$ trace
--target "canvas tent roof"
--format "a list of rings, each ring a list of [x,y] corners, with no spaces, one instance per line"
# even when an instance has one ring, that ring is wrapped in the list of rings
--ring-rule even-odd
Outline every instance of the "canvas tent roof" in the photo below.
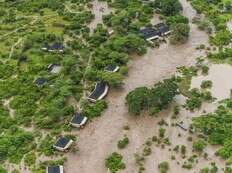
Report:
[[[113,64],[109,64],[111,65],[107,65],[105,68],[105,71],[111,72],[115,72],[119,70],[119,66]]]
[[[140,34],[146,39],[148,39],[154,37],[158,37],[160,35],[158,31],[155,29],[151,27],[147,27],[149,28],[145,28],[140,30]]]
[[[80,113],[76,113],[73,117],[71,121],[71,123],[77,124],[81,124],[82,122],[85,118],[85,116],[84,116]]]
[[[63,173],[63,166],[48,166],[46,170],[46,173]]]
[[[62,137],[58,138],[58,139],[54,145],[56,147],[64,148],[69,144],[71,140],[65,137]]]
[[[55,50],[63,50],[64,48],[63,44],[58,42],[55,43],[50,46],[50,49]]]
[[[170,31],[168,26],[166,24],[162,23],[157,23],[159,24],[154,25],[154,29],[155,28],[162,34],[164,34]]]
[[[109,87],[106,82],[100,81],[101,82],[97,82],[95,86],[95,88],[88,98],[89,99],[93,101],[99,100],[103,98],[108,93],[108,89]]]
[[[55,50],[62,52],[64,51],[64,47],[62,43],[58,42],[53,43],[52,45],[50,45],[47,43],[45,43],[42,47],[43,50],[50,51],[57,51]]]
[[[48,81],[46,79],[42,78],[38,78],[33,82],[38,86],[42,86]]]
[[[48,71],[51,73],[57,73],[61,70],[61,66],[58,64],[54,64],[56,63],[52,64],[49,64],[48,67]]]

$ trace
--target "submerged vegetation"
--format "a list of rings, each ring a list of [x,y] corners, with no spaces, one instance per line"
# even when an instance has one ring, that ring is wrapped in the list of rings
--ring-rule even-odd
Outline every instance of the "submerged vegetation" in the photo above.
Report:
[[[217,151],[217,155],[218,155],[225,159],[229,159],[229,161],[232,157],[231,146],[231,133],[232,135],[231,126],[231,113],[232,109],[231,105],[232,101],[231,99],[227,99],[219,106],[215,112],[204,115],[201,116],[193,119],[193,125],[196,129],[202,133],[207,136],[208,140],[209,143],[213,145],[222,145],[222,147]]]
[[[105,165],[111,172],[111,173],[115,173],[122,169],[125,169],[126,166],[124,162],[123,164],[123,159],[122,155],[115,152],[113,153],[106,158]]]
[[[123,83],[123,76],[126,72],[126,67],[130,54],[135,53],[141,55],[146,52],[146,42],[138,33],[141,26],[149,25],[154,9],[152,6],[143,4],[138,0],[124,3],[118,0],[108,3],[115,11],[103,17],[104,24],[98,24],[92,32],[88,26],[95,16],[91,11],[92,4],[90,0],[48,1],[39,0],[37,1],[30,0],[21,2],[11,1],[0,2],[0,14],[1,26],[0,31],[1,49],[0,54],[1,58],[0,69],[1,73],[0,78],[1,116],[0,133],[0,159],[3,164],[6,159],[13,163],[19,163],[24,156],[30,152],[34,152],[48,156],[55,154],[52,146],[55,141],[56,136],[60,135],[63,131],[70,131],[69,122],[75,111],[81,111],[72,105],[80,105],[79,107],[88,118],[93,118],[101,115],[101,113],[107,106],[106,102],[102,101],[98,101],[94,104],[86,101],[86,97],[93,88],[96,81],[104,81],[113,87],[120,87]],[[118,65],[125,71],[114,73],[106,72],[104,69],[109,64]],[[56,64],[62,68],[59,72],[51,73],[47,67],[51,64]],[[114,31],[112,37],[108,32],[110,26]],[[35,83],[37,79],[40,79],[41,84]],[[36,165],[30,162],[35,171]],[[27,155],[26,160],[33,157]],[[70,100],[74,100],[72,104],[70,104]],[[42,134],[45,130],[46,134]]]
[[[30,0],[24,1],[6,0],[0,2],[0,58],[0,166],[0,173],[8,172],[5,168],[7,164],[21,164],[33,173],[39,173],[44,172],[47,165],[63,164],[65,160],[62,153],[55,151],[53,145],[58,137],[65,134],[69,138],[75,141],[76,137],[69,135],[71,130],[69,123],[74,113],[80,111],[89,119],[98,118],[107,107],[107,102],[103,100],[92,102],[88,101],[87,97],[94,88],[96,82],[103,81],[112,88],[118,88],[123,87],[123,79],[128,71],[127,65],[132,55],[145,55],[147,47],[157,45],[148,42],[140,35],[140,28],[151,26],[150,20],[156,12],[171,31],[170,44],[182,44],[188,41],[190,30],[189,19],[181,15],[183,8],[178,0],[157,0],[145,2],[138,0],[105,0],[111,10],[108,14],[103,15],[102,23],[97,24],[93,29],[89,27],[95,17],[92,11],[92,0]],[[208,75],[209,66],[201,65],[197,67],[180,67],[179,71],[183,76],[174,77],[160,81],[151,88],[143,87],[136,88],[125,97],[129,112],[133,115],[139,115],[144,111],[148,111],[150,115],[154,115],[167,108],[177,94],[182,94],[187,97],[184,107],[188,110],[193,111],[200,108],[204,101],[210,102],[214,100],[209,90],[213,86],[211,81],[203,81],[200,89],[190,89],[191,79],[200,69],[203,75]],[[232,17],[231,8],[227,1],[217,0],[210,1],[198,0],[191,0],[192,5],[196,8],[198,13],[202,13],[206,16],[204,20],[195,21],[201,30],[206,30],[210,35],[210,44],[217,47],[214,52],[208,52],[207,57],[215,62],[232,62],[232,50],[230,46],[232,35],[226,28],[226,22]],[[231,116],[232,100],[228,99],[222,103],[215,112],[193,119],[193,127],[204,134],[210,144],[223,146],[215,154],[231,161],[232,157],[231,136]],[[151,141],[155,142],[163,148],[172,144],[166,136],[167,130],[162,126],[159,130],[159,138],[155,136],[145,144],[142,150],[142,156],[135,156],[140,165],[140,172],[146,170],[143,166],[144,158],[152,154]],[[114,152],[105,159],[105,167],[114,173],[126,168],[122,155]],[[204,152],[207,142],[200,139],[195,141],[192,146],[194,151]],[[131,141],[125,135],[117,144],[118,149],[126,149]],[[168,172],[170,168],[168,162],[164,161],[157,166],[161,173]],[[104,69],[109,65],[119,66],[120,70],[116,72],[110,72]],[[188,169],[192,168],[191,160],[183,163],[183,168]],[[180,149],[184,159],[186,153],[186,148],[183,144]],[[174,109],[175,116],[179,115],[180,109],[178,105]],[[209,168],[202,168],[201,172],[208,172]],[[49,68],[53,65],[57,67],[54,71]],[[205,45],[201,45],[198,49],[205,49]],[[164,120],[160,125],[168,125]],[[59,160],[48,161],[53,157]],[[41,162],[40,158],[49,159]],[[225,172],[231,172],[228,167]],[[15,169],[12,173],[20,172]]]
[[[0,14],[1,26],[0,31],[1,49],[0,76],[1,118],[0,129],[1,133],[0,150],[1,155],[0,159],[3,164],[7,159],[11,163],[20,163],[22,159],[26,156],[24,160],[35,173],[39,169],[35,163],[40,156],[51,156],[55,154],[62,155],[59,153],[55,152],[52,146],[59,135],[70,131],[69,121],[75,112],[82,110],[83,114],[91,119],[101,115],[102,111],[108,107],[106,101],[98,101],[95,103],[91,103],[85,99],[94,87],[96,81],[102,81],[106,82],[112,87],[121,87],[123,84],[123,75],[127,73],[127,65],[131,54],[136,54],[141,55],[146,53],[146,49],[148,45],[144,39],[139,33],[141,27],[150,26],[150,20],[153,16],[155,11],[161,13],[167,24],[172,27],[180,23],[188,23],[187,19],[180,15],[182,8],[180,4],[177,0],[164,1],[161,3],[154,2],[144,3],[138,0],[132,1],[126,1],[116,0],[107,2],[112,12],[103,16],[103,23],[99,24],[92,31],[89,25],[94,18],[94,14],[92,14],[92,2],[89,0],[71,0],[65,1],[61,0],[37,1],[30,0],[21,2],[11,1],[0,2]],[[119,66],[121,70],[115,73],[110,73],[104,70],[107,65],[115,65]],[[156,109],[152,112],[162,109],[169,102],[171,98],[164,98],[161,103],[156,102]],[[162,89],[162,84],[157,84],[158,90],[152,92],[158,96]],[[54,65],[58,67],[55,71],[51,72],[50,65]],[[113,35],[109,34],[109,29],[114,30]],[[17,151],[17,155],[12,154]],[[24,145],[30,142],[30,145]]]

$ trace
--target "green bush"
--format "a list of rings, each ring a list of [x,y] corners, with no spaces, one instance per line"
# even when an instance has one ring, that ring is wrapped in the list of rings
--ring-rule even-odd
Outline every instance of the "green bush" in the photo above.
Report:
[[[159,131],[159,137],[163,138],[165,135],[166,129],[162,128],[160,128]]]
[[[210,171],[208,167],[204,167],[206,168],[202,168],[199,173],[209,173]]]
[[[15,169],[10,173],[20,173],[20,171]]]
[[[29,153],[25,156],[24,160],[25,164],[29,166],[30,166],[34,165],[36,161],[36,157],[35,153]]]
[[[158,167],[160,171],[160,173],[167,173],[169,169],[169,165],[168,162],[164,161],[164,162],[159,163]]]
[[[12,163],[19,163],[25,154],[32,150],[34,146],[34,143],[30,141],[34,140],[33,139],[33,135],[31,133],[27,132],[25,132],[16,128],[10,134],[10,132],[3,134],[0,135],[0,157],[0,161],[4,161],[8,159]]]
[[[182,145],[181,146],[181,154],[184,155],[186,154],[186,146]]]
[[[106,168],[110,168],[108,169],[112,172],[110,173],[115,173],[122,169],[125,169],[125,165],[122,160],[123,160],[123,159],[122,155],[119,154],[115,152],[113,153],[106,158],[105,163]]]
[[[202,67],[202,73],[203,75],[207,75],[209,70],[209,67],[205,65],[203,66]]]
[[[194,142],[192,148],[193,146],[193,149],[194,151],[203,152],[203,151],[206,146],[206,142],[204,140],[200,139],[199,140]]]
[[[44,139],[40,142],[39,147],[39,149],[38,149],[40,153],[42,153],[47,156],[49,156],[53,154],[54,152],[53,145],[55,141],[53,139],[50,135],[46,135]]]
[[[5,169],[1,166],[0,167],[0,173],[7,173],[7,170]]]
[[[204,80],[206,81],[202,81],[201,86],[202,89],[211,88],[212,86],[212,81],[208,80]]]
[[[103,111],[107,108],[107,103],[103,100],[99,100],[101,101],[97,101],[95,104],[91,104],[87,102],[84,102],[82,105],[83,114],[87,116],[87,117],[91,119],[92,118],[100,116]]]
[[[119,140],[117,145],[119,149],[122,149],[126,147],[129,143],[129,138],[127,137],[125,137],[121,140]]]

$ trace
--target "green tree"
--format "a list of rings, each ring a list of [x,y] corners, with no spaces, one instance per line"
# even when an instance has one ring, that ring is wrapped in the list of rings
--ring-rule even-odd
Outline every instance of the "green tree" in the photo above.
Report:
[[[178,0],[155,0],[155,6],[160,9],[161,13],[167,16],[173,16],[179,14],[182,9],[182,6]]]
[[[174,25],[172,29],[172,33],[170,39],[171,43],[174,44],[180,44],[184,43],[188,40],[190,29],[189,25],[187,24],[181,23],[177,23],[179,24]]]
[[[202,152],[206,146],[207,145],[205,141],[201,139],[198,140],[193,143],[193,150],[200,152]]]
[[[174,78],[169,78],[171,79],[166,79],[154,85],[153,89],[149,89],[145,87],[140,87],[135,89],[129,93],[126,97],[126,102],[128,106],[128,111],[131,113],[138,115],[143,110],[148,110],[152,111],[156,110],[155,113],[156,113],[165,108],[172,100],[174,96],[178,93],[177,88],[178,90],[178,87]]]
[[[141,111],[148,108],[150,103],[150,100],[151,92],[148,88],[144,87],[139,87],[141,88],[137,88],[129,93],[126,97],[126,99],[128,107],[128,111],[136,115],[140,114]]]
[[[225,30],[224,30],[217,32],[215,36],[210,38],[210,42],[217,46],[221,47],[227,45],[231,42],[232,35],[229,31]]]

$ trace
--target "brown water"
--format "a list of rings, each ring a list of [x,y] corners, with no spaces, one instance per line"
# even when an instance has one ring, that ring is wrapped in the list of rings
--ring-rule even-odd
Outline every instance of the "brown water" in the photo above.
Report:
[[[87,173],[106,173],[107,171],[104,165],[105,158],[111,153],[116,151],[122,154],[126,165],[126,169],[119,172],[128,173],[135,173],[137,169],[134,160],[134,154],[140,151],[142,146],[148,137],[159,134],[157,132],[158,128],[157,123],[161,118],[163,118],[170,122],[171,108],[160,113],[159,118],[156,118],[143,115],[139,117],[135,117],[128,115],[127,108],[125,105],[125,97],[128,92],[139,86],[151,86],[155,83],[176,73],[176,67],[185,65],[186,66],[194,65],[196,56],[203,56],[205,52],[195,50],[195,47],[200,44],[207,44],[208,39],[207,34],[197,29],[197,26],[190,24],[191,29],[189,41],[185,44],[180,46],[175,46],[168,44],[164,44],[158,49],[149,49],[146,55],[142,57],[134,56],[129,65],[129,76],[125,80],[125,84],[123,90],[111,90],[107,98],[108,104],[108,108],[102,116],[93,120],[92,122],[89,122],[85,128],[79,131],[77,130],[73,130],[73,134],[80,136],[77,144],[80,149],[80,151],[76,153],[69,153],[65,168],[66,173],[74,173],[78,172]],[[163,150],[159,148],[153,147],[154,152],[147,160],[145,166],[148,173],[154,172],[158,173],[157,164],[162,161],[166,160],[170,160],[170,154],[167,150]],[[181,143],[186,144],[190,153],[191,149],[190,143],[186,141],[188,136],[184,132],[182,138],[177,138],[180,129],[170,126],[167,131],[167,136],[169,136],[174,146]],[[130,138],[130,143],[126,149],[118,151],[117,146],[117,141],[122,138],[125,133]],[[190,20],[194,17],[195,13],[189,4],[184,0],[180,0],[184,7],[184,13]],[[170,163],[170,173],[177,173],[192,172],[185,170],[175,163]],[[189,112],[183,110],[180,117],[181,118],[190,120]],[[208,164],[210,162],[202,159],[201,162],[194,171],[198,172],[199,168]],[[129,125],[130,129],[129,131],[122,130],[124,125]],[[209,155],[219,164],[223,164],[213,156],[213,154]],[[176,98],[177,102],[183,102],[183,98]],[[154,22],[158,18],[154,15]]]
[[[213,97],[215,97],[219,100],[225,99],[229,97],[230,97],[230,91],[232,88],[232,76],[229,74],[232,74],[232,66],[227,64],[214,64],[210,66],[209,73],[207,76],[198,76],[193,78],[192,81],[191,87],[194,88],[200,88],[201,83],[205,80],[209,80],[212,81],[212,88],[208,90],[212,91],[211,92]]]
[[[108,7],[107,2],[102,1],[94,0],[92,4],[93,4],[92,12],[95,16],[95,17],[91,23],[89,25],[90,30],[93,31],[94,27],[95,29],[98,23],[102,23],[102,16],[107,14],[111,14],[109,13],[113,10],[109,8]]]

